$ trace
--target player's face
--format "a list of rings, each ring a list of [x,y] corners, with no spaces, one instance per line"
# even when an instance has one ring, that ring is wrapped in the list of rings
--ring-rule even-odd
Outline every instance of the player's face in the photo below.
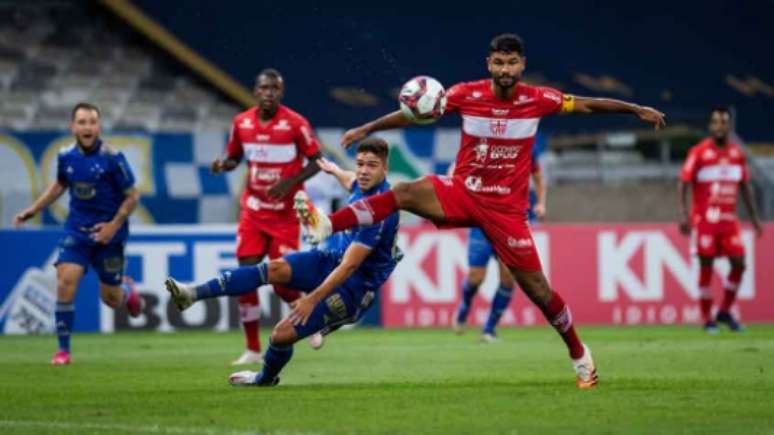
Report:
[[[494,52],[488,56],[487,61],[488,69],[495,84],[500,87],[507,89],[515,86],[521,77],[525,67],[525,58],[516,53]]]
[[[709,131],[713,138],[723,141],[726,140],[731,130],[730,114],[726,112],[714,111],[711,116],[709,126]]]
[[[387,164],[378,156],[371,152],[361,152],[356,155],[356,177],[359,188],[363,191],[369,190],[381,183],[385,179],[387,171]]]
[[[259,109],[266,111],[272,112],[276,110],[281,100],[284,93],[284,86],[283,82],[280,78],[270,77],[262,75],[257,78],[254,89],[254,93]]]
[[[82,108],[77,110],[71,124],[71,131],[80,145],[87,149],[92,147],[96,142],[100,133],[100,121],[98,113],[94,110],[85,108]]]

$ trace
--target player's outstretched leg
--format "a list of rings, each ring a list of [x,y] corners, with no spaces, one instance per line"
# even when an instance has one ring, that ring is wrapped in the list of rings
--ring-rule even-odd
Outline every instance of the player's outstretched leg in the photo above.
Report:
[[[573,324],[570,309],[559,294],[551,289],[542,271],[532,271],[528,272],[511,269],[512,274],[529,299],[540,308],[544,316],[547,320],[561,336],[567,347],[576,373],[576,384],[578,388],[585,389],[594,388],[598,382],[597,370],[589,348],[580,341]]]
[[[712,313],[713,300],[711,286],[711,281],[713,270],[713,257],[699,256],[700,266],[700,270],[698,284],[700,309],[702,317],[704,331],[710,334],[717,334],[719,331],[718,325],[713,318]]]
[[[382,221],[398,210],[405,210],[435,222],[442,222],[445,218],[443,208],[436,195],[433,183],[429,178],[425,177],[411,182],[398,183],[390,190],[353,203],[327,217],[314,207],[306,194],[302,191],[298,192],[294,198],[294,207],[301,223],[305,229],[307,241],[314,244],[320,243],[333,233],[355,227],[371,225]]]
[[[734,317],[731,310],[735,301],[745,268],[745,261],[743,256],[728,257],[731,264],[731,269],[729,273],[725,284],[724,297],[716,317],[717,322],[727,325],[732,332],[742,332],[745,328]]]

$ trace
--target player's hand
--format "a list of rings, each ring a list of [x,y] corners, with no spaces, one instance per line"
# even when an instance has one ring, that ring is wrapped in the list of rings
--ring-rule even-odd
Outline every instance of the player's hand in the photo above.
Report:
[[[341,139],[341,145],[347,150],[353,143],[361,140],[367,136],[368,132],[364,127],[358,127],[349,130],[345,132]]]
[[[690,235],[691,231],[691,226],[688,220],[682,220],[678,225],[680,233],[686,236]]]
[[[279,181],[273,185],[268,189],[267,194],[269,198],[276,201],[281,199],[285,197],[293,186],[293,182],[288,179],[284,179]]]
[[[666,126],[665,118],[665,114],[651,107],[641,106],[636,113],[639,119],[643,121],[654,125],[655,129],[658,130]]]
[[[220,158],[217,158],[217,159],[213,161],[210,167],[210,172],[214,175],[220,174],[220,173],[224,171],[225,167],[224,160]]]
[[[98,243],[103,244],[108,244],[112,239],[115,234],[118,230],[117,226],[111,222],[102,222],[98,223],[91,228],[91,238]]]
[[[540,220],[544,219],[546,214],[546,209],[545,205],[541,203],[537,203],[534,207],[534,212],[536,217]]]
[[[34,208],[30,207],[20,212],[14,216],[13,225],[17,228],[21,226],[24,222],[30,219],[38,213]]]
[[[313,297],[309,295],[306,295],[290,303],[292,310],[288,318],[295,325],[305,326],[317,303]]]
[[[317,163],[321,170],[329,174],[334,175],[340,171],[340,167],[336,163],[322,157],[317,160]]]

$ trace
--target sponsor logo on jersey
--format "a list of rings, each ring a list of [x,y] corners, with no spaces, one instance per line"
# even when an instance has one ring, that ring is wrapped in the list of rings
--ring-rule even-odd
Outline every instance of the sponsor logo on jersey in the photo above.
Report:
[[[483,193],[496,193],[506,195],[511,193],[510,187],[502,186],[498,185],[484,186],[483,183],[482,178],[478,176],[468,176],[465,180],[465,187],[472,192]]]
[[[266,142],[270,140],[271,136],[267,134],[263,134],[259,133],[257,135],[256,133],[255,139],[260,142]]]
[[[474,99],[480,99],[482,97],[482,93],[479,91],[474,91],[473,93],[472,91],[471,97]]]
[[[503,109],[491,108],[493,115],[498,116],[507,116],[510,111],[509,109]]]
[[[531,238],[526,238],[516,239],[512,237],[508,237],[507,242],[509,247],[514,248],[528,248],[533,246],[533,242]]]
[[[96,189],[94,183],[78,182],[73,183],[72,191],[75,197],[82,200],[87,200],[93,198],[96,194]]]
[[[283,210],[285,207],[285,203],[283,202],[270,203],[262,201],[258,198],[254,196],[249,196],[246,202],[246,206],[250,209],[255,211],[264,210],[275,210],[273,211]]]
[[[711,160],[715,158],[716,156],[716,152],[711,149],[706,149],[702,154],[702,159],[705,160]]]
[[[521,146],[514,146],[499,145],[495,146],[492,146],[489,155],[490,159],[514,159],[518,156]]]
[[[292,128],[287,119],[280,119],[278,123],[273,127],[273,129],[278,130],[289,130]]]
[[[488,152],[489,146],[488,144],[482,143],[481,143],[474,148],[476,161],[481,162],[483,162],[486,158]]]
[[[241,122],[239,123],[238,127],[241,129],[252,129],[255,127],[251,119],[249,118],[243,118]]]

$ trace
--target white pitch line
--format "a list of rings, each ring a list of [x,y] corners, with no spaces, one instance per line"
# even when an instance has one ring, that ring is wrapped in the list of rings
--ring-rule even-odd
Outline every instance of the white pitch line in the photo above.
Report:
[[[161,426],[157,425],[147,426],[116,424],[84,423],[80,423],[49,421],[19,420],[0,420],[0,428],[4,427],[9,428],[37,428],[71,430],[119,431],[134,433],[177,434],[218,435],[279,435],[302,434],[313,434],[313,432],[294,432],[283,430],[265,432],[256,430],[252,431],[233,430],[227,429],[221,430],[197,428],[192,427],[188,428],[169,426]]]

